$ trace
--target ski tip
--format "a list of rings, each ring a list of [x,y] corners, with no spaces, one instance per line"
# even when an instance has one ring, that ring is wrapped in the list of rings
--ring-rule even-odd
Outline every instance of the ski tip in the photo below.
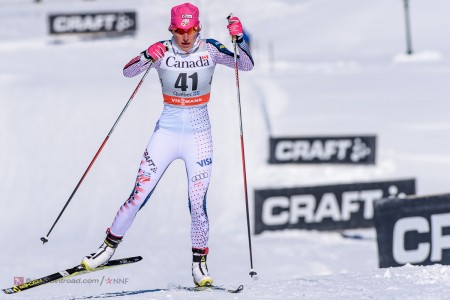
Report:
[[[228,292],[233,293],[237,293],[241,292],[244,288],[244,285],[239,285],[239,287],[235,290],[231,290]]]
[[[112,264],[112,265],[134,263],[141,261],[143,259],[142,256],[133,256],[135,257],[131,257],[114,260],[112,260],[107,264]]]
[[[14,286],[13,288],[2,289],[2,291],[6,294],[13,294],[20,291],[21,290],[14,290]]]
[[[141,261],[144,258],[141,256],[133,256],[135,257],[131,257],[122,259],[118,259],[117,261],[124,262],[133,263]]]

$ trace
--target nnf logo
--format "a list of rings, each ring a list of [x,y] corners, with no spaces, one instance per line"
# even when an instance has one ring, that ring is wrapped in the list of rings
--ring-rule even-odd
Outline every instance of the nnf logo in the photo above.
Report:
[[[375,136],[362,136],[360,137],[344,137],[290,138],[271,138],[270,143],[270,157],[269,162],[274,164],[287,163],[322,163],[345,164],[375,164],[376,140]]]
[[[24,277],[14,277],[14,286],[17,286],[21,285],[25,283],[25,281]]]

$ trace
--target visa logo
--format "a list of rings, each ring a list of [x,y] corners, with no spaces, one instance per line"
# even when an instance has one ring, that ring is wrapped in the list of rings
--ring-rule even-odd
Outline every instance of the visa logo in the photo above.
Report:
[[[200,161],[196,163],[202,167],[207,166],[211,164],[212,164],[212,158],[205,158],[207,159],[203,159]]]

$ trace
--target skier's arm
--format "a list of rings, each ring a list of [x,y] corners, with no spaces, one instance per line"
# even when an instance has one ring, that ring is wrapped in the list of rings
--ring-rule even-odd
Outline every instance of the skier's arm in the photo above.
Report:
[[[239,70],[247,71],[252,69],[254,65],[254,62],[250,53],[249,47],[244,40],[244,36],[242,24],[239,18],[229,15],[231,16],[227,18],[229,23],[227,27],[231,36],[236,40],[236,43],[239,50],[237,50],[237,62]],[[217,41],[210,39],[208,42],[209,50],[212,54],[213,60],[217,63],[225,65],[230,67],[234,67],[234,53],[230,51],[223,45]]]
[[[133,77],[141,73],[151,67],[154,67],[154,64],[150,61],[146,62],[140,59],[140,56],[136,56],[136,57],[132,59],[129,63],[125,65],[123,71],[123,75],[127,77]]]
[[[216,63],[220,64],[225,65],[232,68],[234,67],[234,53],[230,51],[222,44],[216,40],[212,39],[207,39],[207,48],[213,59]],[[237,41],[237,44],[239,51],[237,62],[238,62],[238,69],[243,71],[247,71],[252,70],[254,66],[254,62],[247,44],[243,39]]]
[[[157,42],[149,47],[148,49],[141,52],[140,55],[132,59],[129,63],[124,66],[123,72],[124,76],[128,77],[132,77],[137,75],[149,68],[159,68],[160,64],[160,60],[163,58],[164,54],[167,50],[162,42]]]

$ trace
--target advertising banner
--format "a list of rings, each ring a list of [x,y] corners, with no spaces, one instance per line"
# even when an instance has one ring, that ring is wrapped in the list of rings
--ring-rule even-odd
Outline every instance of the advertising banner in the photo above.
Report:
[[[428,265],[437,264],[450,265],[450,194],[437,195],[420,197],[414,197],[406,199],[384,199],[375,201],[374,206],[374,222],[376,227],[379,259],[379,266],[383,268],[401,266],[408,263],[416,265]]]
[[[132,33],[136,31],[137,27],[137,20],[136,13],[128,11],[126,12],[106,12],[84,13],[60,14],[52,14],[48,16],[49,28],[49,33],[53,35],[66,34],[105,33]]]
[[[376,150],[376,136],[368,135],[366,136],[320,137],[302,137],[270,138],[270,151],[269,164],[285,164],[289,163],[306,164],[375,164]]]
[[[415,194],[415,179],[347,184],[279,189],[255,190],[255,234],[270,230],[294,229],[332,230],[373,227],[373,202],[377,199],[403,197]]]

